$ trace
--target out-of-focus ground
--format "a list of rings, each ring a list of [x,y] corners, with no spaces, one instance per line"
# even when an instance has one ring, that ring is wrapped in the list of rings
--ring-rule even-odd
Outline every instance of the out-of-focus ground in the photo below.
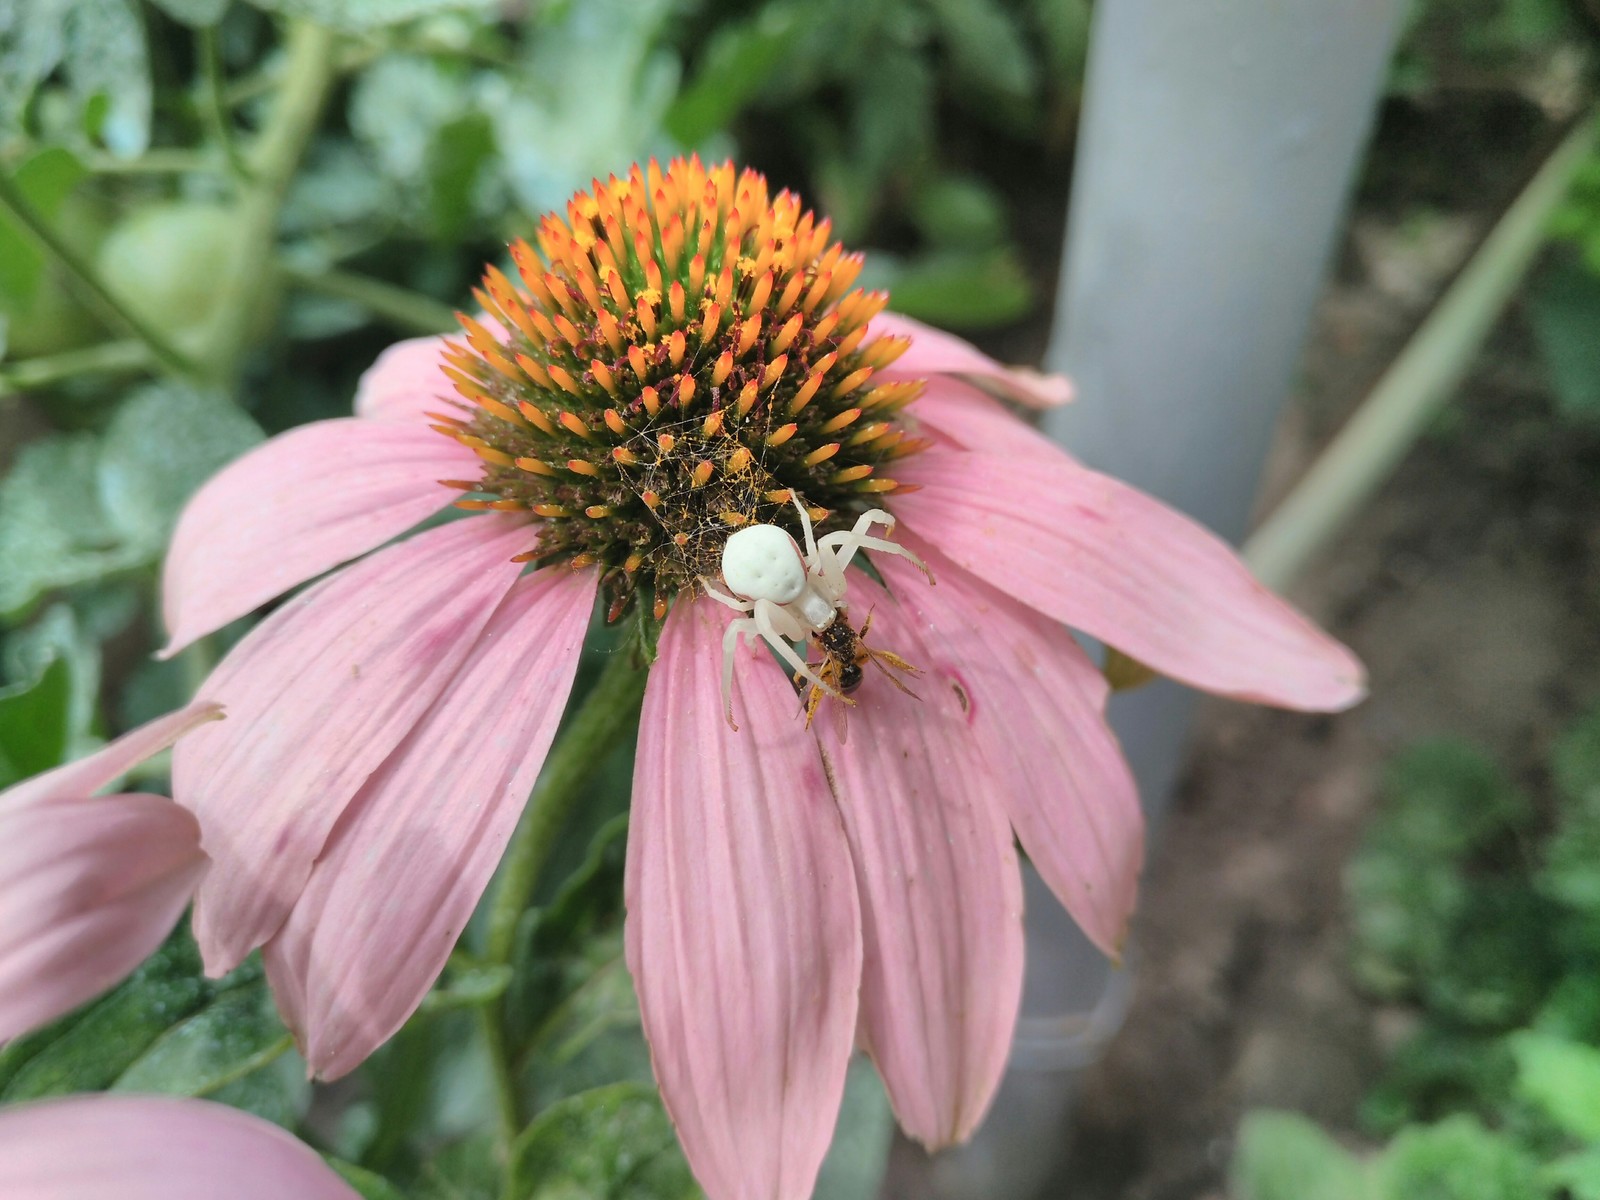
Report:
[[[1062,1168],[1041,1195],[1060,1200],[1221,1200],[1234,1131],[1245,1109],[1264,1106],[1298,1109],[1336,1129],[1354,1130],[1356,1107],[1406,1018],[1367,1002],[1350,983],[1341,874],[1374,802],[1382,762],[1420,737],[1449,733],[1473,739],[1526,779],[1541,771],[1551,740],[1600,693],[1600,430],[1554,420],[1548,386],[1519,301],[1503,317],[1453,404],[1374,500],[1292,589],[1295,599],[1364,657],[1371,675],[1371,699],[1340,718],[1310,717],[1212,701],[1202,710],[1184,780],[1154,844],[1134,933],[1143,958],[1129,1019],[1103,1060],[1086,1073]],[[1268,474],[1267,500],[1293,480],[1383,369],[1535,161],[1548,130],[1532,112],[1502,103],[1387,120],[1362,192],[1307,350],[1302,384]]]

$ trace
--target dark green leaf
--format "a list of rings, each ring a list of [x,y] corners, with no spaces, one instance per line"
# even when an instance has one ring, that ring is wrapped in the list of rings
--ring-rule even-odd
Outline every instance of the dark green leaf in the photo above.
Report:
[[[1361,1200],[1370,1195],[1366,1174],[1360,1162],[1312,1122],[1299,1114],[1259,1110],[1248,1114],[1241,1124],[1229,1174],[1236,1200]]]
[[[1016,99],[1027,99],[1034,93],[1037,81],[1037,67],[1018,27],[1004,9],[993,0],[925,0],[938,22],[940,38],[958,74],[967,82],[982,90]]]
[[[71,734],[72,684],[70,667],[65,657],[56,657],[36,679],[0,689],[0,789],[57,765],[65,760]]]
[[[334,1158],[328,1158],[326,1162],[365,1200],[407,1200],[399,1189],[379,1175],[356,1165]]]
[[[672,1126],[652,1089],[620,1083],[571,1096],[543,1111],[519,1138],[514,1150],[514,1195],[523,1200],[687,1200],[700,1194],[677,1146]]]
[[[1552,761],[1552,772],[1563,799],[1568,804],[1600,816],[1600,709],[1588,715],[1565,734],[1556,746]]]
[[[430,206],[435,235],[444,239],[458,239],[473,223],[477,214],[475,199],[486,172],[496,154],[495,136],[489,118],[481,113],[468,113],[442,125],[428,148],[427,176],[431,182]]]
[[[493,1001],[505,992],[512,978],[512,968],[502,964],[475,964],[451,961],[440,981],[423,999],[419,1011],[426,1013],[436,1013],[465,1008],[476,1008]]]
[[[193,1015],[169,1028],[118,1077],[110,1090],[207,1097],[273,1061],[287,1050],[292,1042],[279,1019],[266,981],[259,977],[221,993]]]
[[[793,48],[800,35],[807,31],[806,10],[795,4],[781,1],[766,4],[750,19],[719,28],[703,51],[692,81],[681,92],[664,119],[667,130],[685,146],[695,146],[727,126],[744,106],[750,104],[770,81],[772,71]]]
[[[1576,264],[1565,264],[1544,274],[1529,301],[1528,311],[1559,407],[1569,417],[1591,421],[1600,420],[1600,275]]]
[[[985,249],[1003,241],[1006,235],[1007,220],[1003,198],[993,185],[975,176],[943,175],[919,190],[913,202],[913,213],[924,235],[938,247],[959,249]]]
[[[1007,247],[977,252],[956,251],[936,253],[905,262],[880,253],[869,260],[870,276],[863,271],[862,285],[889,288],[895,311],[947,328],[972,329],[991,327],[1015,321],[1033,308],[1033,289],[1013,248]]]

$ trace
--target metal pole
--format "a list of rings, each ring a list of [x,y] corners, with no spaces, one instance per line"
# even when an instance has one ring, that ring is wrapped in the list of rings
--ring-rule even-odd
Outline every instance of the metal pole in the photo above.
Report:
[[[1080,459],[1138,485],[1236,541],[1244,534],[1277,414],[1291,388],[1294,371],[1401,22],[1404,0],[1096,0],[1059,308],[1048,365],[1075,378],[1080,398],[1047,420],[1047,430]],[[1126,982],[1064,919],[1041,888],[1030,887],[1028,988],[1011,1069],[991,1118],[968,1148],[933,1159],[925,1193],[943,1199],[1034,1195],[1050,1171],[1079,1065],[1115,1027]],[[1159,683],[1115,699],[1111,713],[1155,826],[1175,779],[1195,698],[1172,684]]]

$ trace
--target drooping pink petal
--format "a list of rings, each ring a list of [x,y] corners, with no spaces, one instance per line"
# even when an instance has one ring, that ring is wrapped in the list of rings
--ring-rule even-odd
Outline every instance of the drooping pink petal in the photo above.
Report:
[[[441,478],[477,478],[479,463],[467,448],[421,424],[344,418],[313,423],[280,434],[223,469],[198,491],[181,514],[162,575],[164,615],[170,638],[161,655],[167,656],[285,591],[391,539],[448,505],[456,493],[437,485]]]
[[[176,923],[206,868],[194,817],[168,799],[154,795],[132,794],[107,797],[53,797],[0,814],[0,1044],[46,1023],[114,985],[157,948]]]
[[[922,379],[941,374],[965,378],[981,389],[1033,408],[1050,408],[1069,402],[1074,394],[1071,382],[1065,376],[1045,374],[1029,368],[1003,366],[964,340],[905,316],[886,311],[871,321],[868,336],[899,336],[912,338],[912,347],[879,375],[883,380]]]
[[[905,412],[925,430],[943,436],[962,448],[997,454],[1059,456],[1064,452],[1056,444],[1008,410],[998,401],[959,379],[934,375],[929,379],[922,393]]]
[[[229,720],[185,737],[174,753],[174,795],[200,818],[205,850],[217,864],[199,891],[194,924],[208,972],[225,972],[277,931],[300,893],[330,831],[352,796],[413,727],[447,685],[522,567],[508,560],[530,544],[529,526],[496,515],[456,521],[380,551],[285,603],[233,649],[203,686],[202,696],[225,704]]]
[[[448,687],[405,740],[368,780],[344,812],[289,919],[264,950],[267,971],[280,1007],[315,1074],[334,1079],[356,1067],[409,1017],[442,969],[503,853],[554,736],[571,687],[597,587],[597,575],[560,565],[520,580],[501,603]]]
[[[370,368],[360,377],[354,402],[354,410],[357,417],[406,420],[426,424],[428,411],[450,413],[457,404],[453,385],[440,369],[446,340],[442,335],[401,341],[385,349]]]
[[[357,1200],[359,1196],[311,1149],[280,1128],[254,1116],[220,1104],[186,1097],[103,1095],[74,1096],[0,1110],[0,1195],[10,1200]]]
[[[725,723],[719,682],[726,613],[703,600],[692,604],[683,598],[668,617],[645,695],[628,841],[626,955],[635,982],[658,1083],[694,1172],[711,1200],[807,1200],[832,1134],[856,1027],[862,936],[847,847],[814,742],[803,729],[793,688],[768,656],[741,655],[733,692],[739,732]]]
[[[997,793],[1007,782],[986,760],[958,698],[962,668],[923,640],[919,625],[870,580],[860,575],[850,584],[853,619],[874,612],[868,644],[898,654],[923,670],[907,683],[921,699],[898,691],[871,667],[848,714],[847,740],[841,743],[830,714],[820,714],[816,726],[851,848],[864,926],[863,1032],[902,1129],[931,1148],[963,1140],[986,1112],[1005,1067],[1019,1006],[1023,963],[1021,884],[1012,836]]]
[[[1231,548],[1196,522],[1125,484],[1082,467],[1067,456],[1006,456],[935,448],[897,465],[896,477],[922,489],[894,499],[895,512],[948,558],[1046,615],[1099,638],[1159,672],[1210,692],[1291,708],[1321,711],[1345,709],[1364,695],[1364,672],[1357,658],[1257,581]]]
[[[94,753],[35,776],[0,792],[0,815],[49,798],[64,797],[88,797],[108,785],[138,764],[173,745],[180,737],[199,726],[224,716],[221,706],[213,701],[201,700],[175,712],[160,717],[123,735]]]
[[[1109,688],[1103,676],[1064,627],[1013,600],[949,562],[921,540],[905,535],[901,541],[925,559],[939,583],[930,588],[912,566],[890,555],[873,558],[908,618],[916,620],[924,642],[940,656],[971,736],[978,741],[996,781],[990,793],[1002,803],[1030,859],[1060,901],[1101,949],[1116,956],[1134,906],[1144,847],[1144,822],[1134,778],[1103,715]]]

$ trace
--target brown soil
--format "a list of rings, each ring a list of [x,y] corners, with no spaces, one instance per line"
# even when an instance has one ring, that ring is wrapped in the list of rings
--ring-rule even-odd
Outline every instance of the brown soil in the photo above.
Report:
[[[1478,741],[1520,775],[1536,776],[1553,737],[1600,694],[1600,432],[1557,420],[1520,305],[1511,306],[1454,404],[1389,483],[1296,587],[1296,599],[1362,655],[1371,671],[1371,699],[1349,715],[1321,719],[1213,702],[1203,710],[1184,781],[1154,845],[1135,933],[1143,962],[1129,1019],[1107,1054],[1085,1077],[1063,1166],[1042,1196],[1063,1200],[1221,1200],[1235,1127],[1244,1110],[1260,1106],[1297,1109],[1346,1132],[1402,1019],[1367,1002],[1349,980],[1342,873],[1376,798],[1379,769],[1396,750],[1428,735],[1451,733]],[[1368,197],[1357,210],[1337,275],[1317,317],[1300,401],[1287,420],[1267,490],[1291,481],[1388,360],[1495,211],[1479,195],[1418,224],[1415,211]],[[1517,180],[1516,149],[1478,140],[1479,152],[1500,156],[1501,180]]]

